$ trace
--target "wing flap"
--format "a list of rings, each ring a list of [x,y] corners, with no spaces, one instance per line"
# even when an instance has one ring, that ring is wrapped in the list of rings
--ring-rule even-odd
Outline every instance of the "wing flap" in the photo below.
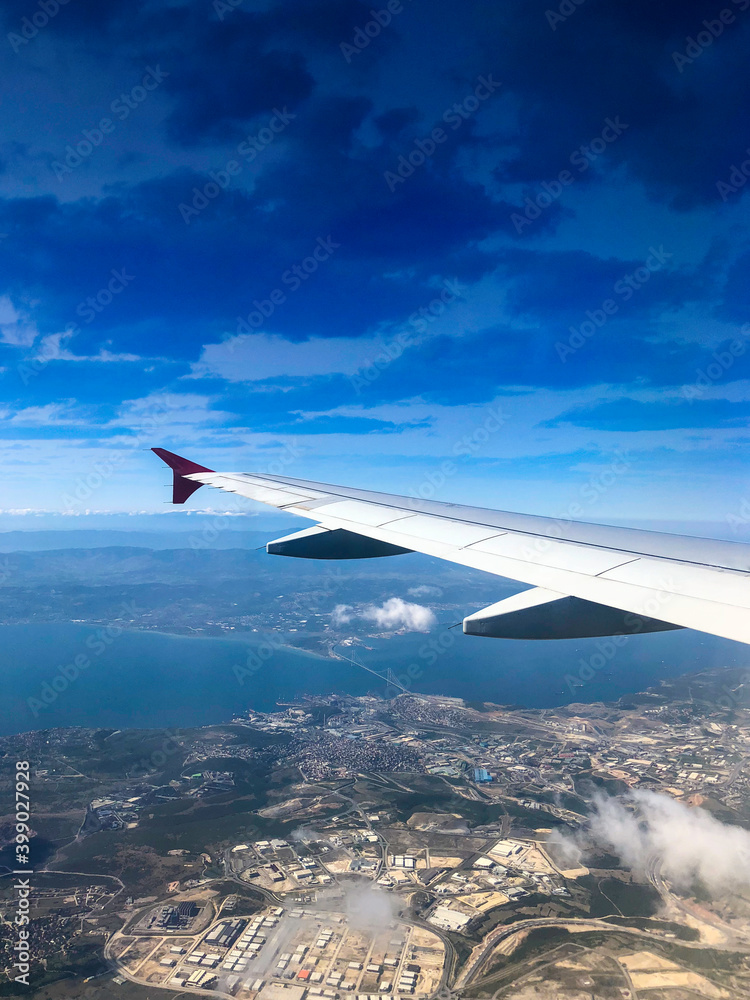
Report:
[[[515,595],[466,617],[463,621],[464,634],[496,638],[547,640],[556,639],[638,634],[645,632],[672,630],[680,626],[574,597],[557,594],[540,588],[535,588]]]
[[[394,523],[392,527],[407,534],[412,538],[444,543],[461,548],[472,545],[497,535],[499,531],[494,527],[457,520],[453,520],[422,514],[411,514]]]
[[[326,529],[319,526],[315,526],[267,543],[266,551],[270,554],[302,558],[325,559],[357,559],[381,557],[402,554],[411,551],[372,538],[343,529]]]
[[[604,549],[572,542],[565,543],[551,539],[527,534],[513,534],[507,533],[480,542],[471,546],[473,550],[490,555],[521,559],[526,562],[544,565],[554,568],[569,569],[589,575],[597,575],[638,557],[614,550]]]
[[[670,579],[670,588],[676,593],[688,597],[701,599],[706,595],[711,601],[727,604],[746,609],[750,608],[750,578],[736,571],[705,567],[675,562],[669,567]],[[641,557],[602,574],[603,579],[642,586],[648,586],[664,575],[664,562],[658,560]]]
[[[344,500],[321,505],[318,509],[321,516],[331,517],[354,524],[376,527],[404,517],[403,512],[395,510],[391,507],[351,500]]]

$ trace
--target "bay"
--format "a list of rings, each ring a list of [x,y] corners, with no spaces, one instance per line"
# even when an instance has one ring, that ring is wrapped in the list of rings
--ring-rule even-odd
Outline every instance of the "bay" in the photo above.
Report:
[[[273,711],[278,700],[289,700],[303,693],[394,696],[399,689],[347,660],[323,657],[282,645],[292,637],[202,638],[132,630],[110,633],[94,625],[77,624],[0,625],[0,677],[3,681],[0,735],[64,726],[95,726],[125,728],[155,728],[199,726],[225,721],[250,709]],[[607,639],[536,642],[478,639],[455,629],[368,640],[369,649],[356,648],[358,662],[383,674],[390,668],[401,686],[416,692],[537,708],[552,707],[575,701],[611,700],[642,690],[660,680],[714,667],[743,665],[748,657],[744,645],[686,630],[629,637],[620,646]],[[348,656],[351,651],[340,646],[339,653]]]

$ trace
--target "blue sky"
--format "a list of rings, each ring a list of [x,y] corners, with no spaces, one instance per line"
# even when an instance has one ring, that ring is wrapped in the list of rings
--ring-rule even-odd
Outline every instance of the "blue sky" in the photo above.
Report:
[[[395,0],[375,7],[352,0],[205,2],[72,0],[59,6],[7,0],[2,5],[2,131],[0,149],[0,396],[3,512],[44,511],[163,511],[165,473],[147,449],[160,444],[218,470],[265,471],[280,467],[288,475],[561,516],[576,502],[591,520],[659,519],[721,522],[750,508],[747,463],[750,372],[748,185],[750,170],[750,0],[580,3]],[[227,498],[202,491],[189,504],[222,510]]]

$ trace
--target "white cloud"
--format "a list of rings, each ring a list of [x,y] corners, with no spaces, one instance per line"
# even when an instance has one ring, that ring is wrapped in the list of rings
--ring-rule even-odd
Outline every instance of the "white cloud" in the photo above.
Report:
[[[185,425],[215,425],[230,422],[235,419],[233,413],[212,408],[213,400],[210,396],[187,393],[170,393],[162,392],[139,398],[122,401],[118,413],[108,426],[137,427],[145,421],[147,428],[157,424],[163,434],[167,428]]]
[[[356,610],[351,605],[337,605],[332,614],[332,625],[339,626],[349,623],[356,617],[372,622],[380,628],[390,631],[402,630],[411,631],[427,631],[437,623],[436,617],[431,609],[417,604],[406,602],[402,598],[392,597],[379,606],[372,604]]]
[[[350,605],[338,604],[334,609],[331,616],[332,624],[335,626],[339,626],[350,623],[352,619],[352,609]]]
[[[431,339],[446,336],[460,338],[505,323],[523,329],[529,328],[529,323],[514,316],[505,304],[505,296],[497,287],[505,281],[494,275],[487,275],[471,287],[461,285],[455,277],[432,275],[419,309],[396,320],[375,324],[364,338],[317,338],[294,342],[264,331],[231,336],[221,343],[204,345],[200,360],[193,368],[192,377],[220,377],[230,381],[255,381],[288,377],[307,378],[324,375],[350,375],[370,369],[375,361],[384,367],[405,350]],[[410,268],[386,273],[385,277],[404,285],[413,283],[414,277]]]
[[[336,374],[352,375],[382,350],[382,342],[359,338],[320,338],[294,342],[274,334],[258,333],[232,337],[222,343],[204,345],[201,358],[193,368],[193,377],[220,377],[232,381],[259,381],[275,378],[310,378],[316,376]]]
[[[0,296],[0,342],[17,347],[26,347],[32,344],[37,335],[36,327],[24,316],[18,311],[8,296]]]
[[[149,396],[122,401],[113,419],[97,421],[94,408],[80,405],[72,399],[14,410],[7,406],[0,409],[0,418],[12,425],[28,427],[61,426],[96,426],[103,430],[113,431],[125,428],[132,431],[142,430],[150,436],[156,434],[185,434],[185,427],[221,425],[234,420],[234,415],[227,411],[212,409],[213,398],[196,394],[156,393]],[[106,444],[138,447],[138,439],[126,437],[108,439]]]
[[[426,607],[413,603],[405,602],[402,598],[394,597],[389,599],[380,607],[372,605],[365,609],[363,613],[364,617],[375,622],[378,626],[389,630],[402,628],[412,631],[427,631],[438,622],[433,611]]]
[[[0,326],[10,324],[16,323],[20,317],[20,315],[13,304],[11,300],[8,296],[0,296]]]
[[[102,347],[96,355],[76,355],[64,345],[73,334],[66,332],[48,335],[42,339],[36,352],[36,357],[40,360],[47,362],[52,361],[99,362],[103,363],[112,362],[134,362],[146,360],[137,355],[128,353],[114,353]]]
[[[615,852],[625,864],[639,872],[645,872],[653,858],[661,859],[661,873],[678,888],[687,889],[697,882],[702,883],[715,897],[733,887],[750,885],[750,832],[737,826],[724,824],[702,808],[691,808],[665,795],[645,790],[636,790],[621,798],[597,797],[587,833],[595,843]],[[566,863],[585,854],[585,844],[580,836],[576,838],[558,835],[550,840],[564,851]]]
[[[86,415],[83,407],[77,407],[74,400],[66,401],[22,408],[11,415],[11,411],[7,409],[0,414],[9,424],[26,427],[71,426],[83,426],[90,425],[90,420]]]
[[[19,348],[28,348],[35,344],[32,354],[35,360],[44,362],[55,361],[104,362],[134,362],[142,360],[138,355],[127,353],[115,353],[103,347],[95,355],[76,355],[67,348],[67,343],[73,335],[72,331],[59,332],[41,337],[35,323],[28,314],[18,310],[8,296],[0,296],[0,342]]]
[[[438,597],[442,595],[442,590],[438,587],[430,585],[421,585],[409,588],[407,592],[410,597]]]

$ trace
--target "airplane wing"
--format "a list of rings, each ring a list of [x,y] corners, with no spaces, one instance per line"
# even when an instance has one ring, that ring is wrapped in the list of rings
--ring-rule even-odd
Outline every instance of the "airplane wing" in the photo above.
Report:
[[[378,557],[416,551],[530,585],[529,589],[464,618],[463,627],[466,634],[494,637],[547,639],[630,634],[686,627],[750,644],[750,545],[739,543],[519,514],[356,489],[267,474],[216,472],[158,447],[152,450],[174,471],[173,503],[182,503],[203,484],[254,500],[316,522],[312,527],[268,543],[268,553],[306,558],[333,559]]]

